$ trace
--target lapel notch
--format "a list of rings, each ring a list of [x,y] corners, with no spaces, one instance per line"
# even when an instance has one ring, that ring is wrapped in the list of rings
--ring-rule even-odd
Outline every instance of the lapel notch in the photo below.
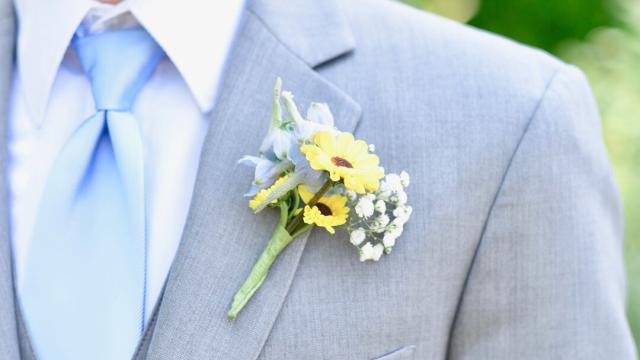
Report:
[[[306,0],[278,0],[277,6],[274,1],[264,0],[255,0],[248,5],[248,10],[264,23],[265,27],[270,30],[279,41],[303,60],[308,65],[312,68],[345,54],[355,49],[355,41],[346,18],[340,8],[339,0],[310,1]]]

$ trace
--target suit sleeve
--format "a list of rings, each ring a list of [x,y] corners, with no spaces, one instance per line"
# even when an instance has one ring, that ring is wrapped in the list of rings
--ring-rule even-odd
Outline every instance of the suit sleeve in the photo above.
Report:
[[[513,156],[489,215],[467,278],[451,333],[449,359],[636,359],[636,354],[625,313],[625,281],[622,252],[623,226],[621,204],[603,143],[598,111],[586,79],[575,67],[563,65],[553,78],[539,103]]]

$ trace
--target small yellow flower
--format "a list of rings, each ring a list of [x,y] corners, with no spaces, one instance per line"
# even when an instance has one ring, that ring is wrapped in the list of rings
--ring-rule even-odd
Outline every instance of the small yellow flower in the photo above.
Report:
[[[340,195],[334,194],[335,195],[324,196],[312,207],[307,205],[304,209],[303,221],[307,224],[314,224],[325,228],[329,233],[333,234],[335,233],[334,226],[339,226],[345,224],[347,220],[349,209],[346,205],[348,198]],[[313,198],[314,194],[310,192],[307,188],[303,186],[298,187],[301,198],[306,204]]]
[[[290,175],[289,174],[282,176],[275,181],[274,184],[269,187],[259,191],[249,202],[249,207],[254,210],[256,209],[258,205],[264,201],[271,193],[274,189],[282,184]],[[277,202],[277,200],[270,202],[273,204]]]
[[[329,132],[321,131],[314,135],[314,144],[308,144],[302,145],[300,151],[304,153],[312,168],[316,170],[327,170],[332,181],[343,181],[346,188],[362,194],[368,191],[372,192],[377,190],[379,186],[379,181],[384,175],[384,171],[379,165],[379,158],[374,154],[370,153],[368,144],[361,140],[355,140],[352,134],[342,132],[336,138]]]

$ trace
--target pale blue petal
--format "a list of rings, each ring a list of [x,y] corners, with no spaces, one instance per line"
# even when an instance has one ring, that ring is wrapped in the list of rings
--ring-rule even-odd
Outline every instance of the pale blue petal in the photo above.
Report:
[[[308,121],[314,122],[332,127],[334,126],[334,119],[332,114],[328,105],[324,103],[311,103],[307,111],[306,117]]]
[[[287,159],[292,147],[297,143],[293,137],[291,133],[284,131],[279,131],[274,138],[273,145],[273,151],[275,155],[278,159],[283,160]]]
[[[241,158],[237,163],[246,166],[253,167],[257,166],[258,163],[264,159],[256,156],[252,156],[246,155]]]
[[[255,167],[254,179],[251,188],[244,196],[252,196],[261,190],[272,185],[280,175],[293,167],[293,163],[290,161],[273,161],[264,157],[246,156],[239,160],[240,164],[248,166]]]

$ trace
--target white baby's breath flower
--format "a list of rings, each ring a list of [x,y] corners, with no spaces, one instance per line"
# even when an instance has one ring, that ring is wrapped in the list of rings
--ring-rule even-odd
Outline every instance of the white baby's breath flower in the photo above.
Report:
[[[358,246],[359,245],[365,240],[366,236],[365,230],[361,228],[356,228],[358,229],[353,230],[350,235],[350,241],[354,246]]]
[[[377,199],[379,199],[385,201],[389,201],[390,198],[392,194],[393,193],[391,189],[388,185],[386,181],[384,181],[384,180],[380,182],[379,188],[376,194]]]
[[[375,210],[382,214],[384,214],[386,211],[386,203],[382,200],[377,200],[375,204]]]
[[[401,234],[402,230],[403,232],[403,227],[406,222],[406,219],[404,218],[394,218],[396,219],[392,220],[388,227],[389,230],[399,230]]]
[[[383,243],[385,247],[392,247],[395,245],[396,239],[401,235],[402,231],[397,229],[396,229],[385,232],[383,238]]]
[[[369,144],[368,147],[369,152],[373,153],[374,151],[375,153],[375,145],[373,144]]]
[[[406,222],[408,220],[412,213],[412,207],[410,206],[400,206],[395,209],[394,209],[393,213],[394,217],[403,219],[403,222]]]
[[[394,204],[398,206],[402,206],[406,204],[407,200],[407,195],[405,191],[401,189],[401,190],[397,192],[393,195],[390,197],[390,201]]]
[[[378,261],[382,255],[384,250],[384,246],[381,244],[375,244],[377,245],[373,246],[372,253],[372,260],[374,261]]]
[[[378,261],[382,255],[384,251],[384,246],[381,244],[372,245],[369,241],[360,249],[360,260],[361,262],[369,260]]]
[[[387,225],[389,224],[390,220],[388,216],[384,214],[382,214],[374,220],[370,229],[377,233],[381,233],[385,231]]]
[[[369,242],[366,243],[366,244],[359,249],[360,261],[362,262],[373,259],[373,245]]]
[[[346,190],[345,194],[348,198],[351,201],[355,201],[355,200],[357,197],[357,193],[354,191],[350,190]]]
[[[391,191],[396,192],[403,191],[403,188],[401,179],[399,175],[394,173],[390,173],[385,176],[385,180],[387,184],[387,185]]]
[[[397,193],[398,201],[398,205],[402,205],[402,206],[406,204],[408,199],[407,196],[406,192],[402,191],[401,191]]]
[[[410,177],[408,173],[406,171],[402,171],[399,176],[400,176],[401,183],[403,187],[408,187],[410,183]]]
[[[374,205],[370,197],[366,196],[362,196],[358,201],[355,207],[356,214],[361,218],[365,219],[373,215],[374,211]]]

